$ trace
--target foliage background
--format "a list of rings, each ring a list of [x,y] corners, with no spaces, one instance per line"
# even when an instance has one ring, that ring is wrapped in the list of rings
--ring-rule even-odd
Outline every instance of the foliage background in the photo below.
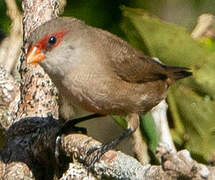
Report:
[[[171,87],[168,98],[169,107],[169,121],[173,137],[178,149],[187,148],[197,160],[204,162],[215,161],[215,119],[215,103],[214,99],[215,95],[215,75],[214,71],[215,67],[215,53],[213,48],[214,44],[213,38],[210,39],[210,46],[205,46],[205,41],[193,40],[189,34],[193,29],[197,21],[197,17],[203,13],[210,13],[215,14],[215,1],[213,0],[153,0],[67,0],[67,4],[63,16],[73,16],[83,20],[88,24],[105,29],[121,37],[126,40],[135,47],[154,57],[158,57],[163,62],[169,64],[190,67],[193,72],[193,77],[183,80]],[[152,151],[154,151],[157,143],[157,137],[150,117],[148,116],[142,120],[144,134],[147,138]],[[4,1],[0,1],[0,38],[3,31],[6,35],[9,31],[10,25],[10,20],[6,14],[6,9]],[[16,0],[20,8],[21,0]]]

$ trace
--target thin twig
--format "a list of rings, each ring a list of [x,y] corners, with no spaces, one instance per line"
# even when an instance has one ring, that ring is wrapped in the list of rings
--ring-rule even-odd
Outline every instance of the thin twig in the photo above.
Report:
[[[161,144],[165,144],[166,145],[168,149],[170,149],[174,152],[176,152],[176,149],[173,142],[172,137],[170,133],[169,127],[168,125],[167,114],[167,110],[168,106],[165,100],[163,100],[156,106],[151,110],[152,116],[154,120],[156,127],[158,133],[160,138],[159,141]]]
[[[6,70],[10,73],[12,72],[14,68],[17,61],[18,57],[19,56],[22,43],[22,17],[20,12],[19,11],[15,0],[5,0],[5,1],[7,8],[7,13],[10,18],[12,22],[9,36],[4,39],[1,45],[0,52],[0,64],[3,65]]]
[[[197,24],[193,31],[192,30],[191,37],[195,39],[202,37],[213,37],[214,39],[215,35],[215,19],[214,15],[210,14],[201,14],[203,15],[199,16]]]
[[[162,159],[162,166],[153,166],[149,164],[145,165],[140,164],[137,160],[118,151],[113,151],[111,150],[105,153],[99,161],[95,165],[93,169],[94,174],[99,178],[106,177],[118,179],[139,180],[165,180],[186,179],[205,180],[203,179],[212,180],[215,175],[215,168],[198,163],[191,158],[190,154],[187,150],[183,150],[178,152],[170,151],[164,146],[159,146],[157,151],[157,155]],[[63,150],[67,157],[73,159],[73,164],[67,172],[70,176],[74,176],[73,171],[74,164],[80,166],[79,162],[85,163],[88,150],[93,147],[101,145],[102,144],[95,140],[90,137],[80,134],[71,134],[64,137],[61,142]]]

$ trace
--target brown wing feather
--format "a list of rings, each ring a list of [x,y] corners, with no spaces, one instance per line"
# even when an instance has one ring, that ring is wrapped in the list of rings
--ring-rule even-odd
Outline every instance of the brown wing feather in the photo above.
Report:
[[[116,72],[120,78],[121,77],[123,80],[135,83],[142,83],[151,81],[162,80],[168,80],[169,85],[170,84],[176,80],[184,78],[188,76],[192,75],[192,72],[189,72],[189,69],[184,67],[168,66],[165,65],[151,58],[136,50],[135,54],[137,54],[132,58],[128,58],[125,54],[123,59],[124,61],[121,60],[119,64],[118,61],[114,64],[116,71]]]
[[[110,64],[117,75],[122,79],[126,81],[137,83],[152,81],[158,80],[161,79],[165,79],[167,78],[167,74],[165,71],[165,65],[162,64],[154,60],[150,57],[145,55],[141,52],[132,47],[126,42],[116,36],[111,34],[109,32],[98,29],[100,36],[99,38],[103,38],[104,40],[102,42],[108,50],[108,55],[112,57],[108,57],[111,62]]]
[[[97,38],[100,39],[101,45],[100,43],[101,48],[105,49],[107,53],[106,54],[109,65],[116,74],[122,79],[128,82],[137,83],[141,83],[150,81],[163,80],[170,78],[172,80],[176,80],[190,75],[193,73],[187,72],[187,68],[179,67],[175,67],[167,66],[155,60],[132,47],[126,42],[114,35],[106,31],[100,30],[102,29],[93,28],[93,30],[96,34]]]
[[[163,80],[168,78],[167,74],[165,71],[165,66],[161,64],[156,62],[149,57],[141,53],[137,53],[137,55],[131,59],[128,59],[125,55],[124,60],[124,62],[121,62],[119,65],[117,62],[117,65],[115,64],[116,71],[119,77],[121,77],[123,80],[136,83],[141,83],[150,81]]]

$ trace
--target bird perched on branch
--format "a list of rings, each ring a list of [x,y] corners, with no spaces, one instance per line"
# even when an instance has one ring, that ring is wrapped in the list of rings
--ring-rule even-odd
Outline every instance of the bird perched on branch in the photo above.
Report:
[[[106,151],[118,143],[122,139],[135,131],[139,125],[139,114],[143,114],[150,110],[162,100],[166,98],[168,88],[174,81],[191,75],[187,68],[179,67],[167,66],[143,54],[118,37],[106,31],[96,28],[87,25],[81,21],[74,18],[63,17],[54,19],[37,28],[31,35],[28,40],[29,48],[27,55],[27,63],[39,63],[49,75],[57,87],[61,96],[86,110],[101,115],[119,115],[129,117],[128,126],[123,135],[113,141],[109,144],[103,145],[100,149],[100,155],[94,159],[94,163]]]

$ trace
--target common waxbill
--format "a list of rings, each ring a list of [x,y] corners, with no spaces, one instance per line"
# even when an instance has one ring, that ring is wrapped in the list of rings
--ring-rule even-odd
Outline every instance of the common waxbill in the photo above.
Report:
[[[168,88],[174,81],[191,75],[187,68],[167,66],[155,60],[132,47],[126,42],[114,35],[106,31],[86,25],[84,22],[70,17],[60,17],[52,20],[38,27],[31,35],[28,40],[30,47],[27,56],[27,63],[40,63],[41,65],[49,75],[57,87],[64,100],[69,100],[87,111],[103,115],[115,115],[126,116],[130,119],[128,122],[128,126],[125,132],[118,140],[129,135],[136,130],[139,124],[139,114],[144,114],[155,106],[166,97]],[[104,146],[102,152],[108,150],[111,146]],[[118,144],[114,140],[111,145]]]

